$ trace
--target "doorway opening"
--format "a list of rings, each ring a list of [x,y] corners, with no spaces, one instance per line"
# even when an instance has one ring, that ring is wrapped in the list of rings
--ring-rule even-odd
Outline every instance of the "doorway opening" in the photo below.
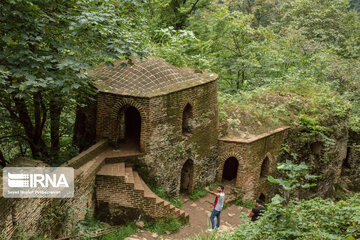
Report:
[[[193,179],[194,165],[192,160],[190,159],[188,159],[183,166],[181,172],[180,193],[181,192],[191,192],[192,188]]]
[[[239,165],[238,161],[235,157],[231,157],[227,159],[224,164],[223,173],[222,179],[232,181],[230,180],[236,179],[237,175],[237,173]]]
[[[117,144],[123,148],[128,148],[136,150],[140,150],[140,145],[141,123],[141,117],[139,112],[135,107],[129,106],[125,106],[120,110],[118,118],[118,124],[119,124],[118,128],[119,130],[118,135],[118,139]]]

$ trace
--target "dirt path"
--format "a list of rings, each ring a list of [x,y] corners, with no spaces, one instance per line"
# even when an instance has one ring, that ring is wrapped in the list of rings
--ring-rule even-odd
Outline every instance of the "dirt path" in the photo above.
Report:
[[[161,236],[157,236],[156,234],[146,231],[141,230],[136,234],[125,239],[128,240],[151,240],[155,239],[164,240],[174,240],[183,239],[195,236],[199,234],[207,234],[206,230],[212,227],[211,225],[209,217],[213,208],[214,196],[209,194],[204,197],[193,201],[186,196],[182,196],[183,204],[181,209],[190,214],[190,219],[189,224],[182,227],[178,232]],[[231,231],[238,226],[241,222],[238,216],[243,212],[247,213],[247,209],[239,206],[232,205],[224,209],[221,213],[221,222],[220,231]],[[231,189],[227,186],[225,186],[225,193],[228,194]]]

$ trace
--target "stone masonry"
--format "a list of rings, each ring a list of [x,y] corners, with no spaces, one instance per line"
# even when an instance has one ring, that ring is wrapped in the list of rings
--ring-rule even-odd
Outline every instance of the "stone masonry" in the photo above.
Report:
[[[279,153],[283,142],[286,136],[286,131],[289,127],[282,127],[268,133],[259,135],[251,139],[227,138],[223,138],[219,139],[219,152],[217,176],[217,180],[221,182],[223,177],[224,167],[226,161],[230,158],[235,158],[238,162],[238,168],[235,177],[235,186],[241,189],[244,194],[244,200],[249,200],[262,196],[267,201],[266,197],[270,195],[271,184],[267,179],[268,176],[275,176]]]

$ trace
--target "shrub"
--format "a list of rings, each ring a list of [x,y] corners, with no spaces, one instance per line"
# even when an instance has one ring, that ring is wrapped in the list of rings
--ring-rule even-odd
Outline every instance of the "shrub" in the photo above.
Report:
[[[181,223],[179,220],[172,218],[174,219],[167,220],[163,220],[155,222],[146,222],[145,225],[145,229],[146,229],[159,235],[163,235],[165,232],[169,232],[171,233],[175,232],[179,230],[182,224]]]

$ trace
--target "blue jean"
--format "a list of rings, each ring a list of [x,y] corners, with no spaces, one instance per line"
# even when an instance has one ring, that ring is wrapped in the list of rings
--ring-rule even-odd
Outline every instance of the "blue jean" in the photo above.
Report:
[[[216,227],[219,228],[220,224],[220,211],[218,211],[214,209],[211,214],[210,219],[211,220],[212,228],[213,229],[215,228],[215,224],[214,220],[216,216],[217,218],[217,222]]]

